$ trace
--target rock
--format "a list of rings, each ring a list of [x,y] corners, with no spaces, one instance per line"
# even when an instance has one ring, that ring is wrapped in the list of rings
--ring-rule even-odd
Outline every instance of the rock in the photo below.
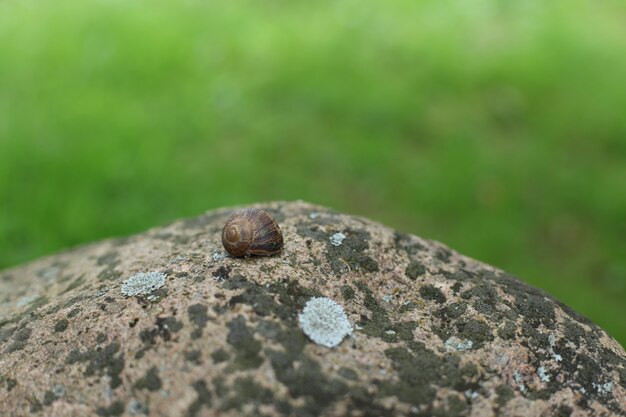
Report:
[[[598,326],[547,295],[499,270],[456,253],[439,243],[400,233],[366,219],[340,214],[318,206],[300,202],[257,205],[273,214],[284,232],[285,248],[277,257],[238,259],[225,256],[219,232],[231,209],[221,209],[132,237],[109,240],[79,248],[0,273],[0,415],[83,416],[91,415],[212,416],[268,415],[287,416],[541,416],[626,415],[626,352]],[[329,348],[310,341],[299,326],[298,318],[306,302],[315,297],[328,297],[344,309],[353,329],[337,347]],[[149,289],[136,288],[145,280]]]

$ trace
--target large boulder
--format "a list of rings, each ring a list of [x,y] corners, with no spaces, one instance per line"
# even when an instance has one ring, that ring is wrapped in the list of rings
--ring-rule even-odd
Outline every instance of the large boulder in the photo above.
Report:
[[[239,259],[226,256],[221,244],[221,228],[232,209],[221,209],[134,236],[91,244],[0,273],[0,416],[107,416],[130,415],[171,416],[346,416],[592,416],[626,415],[626,354],[623,348],[596,325],[543,292],[495,268],[459,254],[439,243],[398,232],[372,221],[301,202],[256,205],[272,213],[284,232],[285,248],[278,256]],[[315,305],[317,315],[307,316],[307,324],[326,334],[306,336],[298,319],[308,301],[319,296],[329,298]],[[341,320],[343,307],[350,324]]]

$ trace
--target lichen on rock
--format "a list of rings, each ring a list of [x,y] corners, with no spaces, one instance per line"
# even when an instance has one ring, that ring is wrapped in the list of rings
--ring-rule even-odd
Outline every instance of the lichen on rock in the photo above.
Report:
[[[122,283],[121,292],[126,296],[147,295],[160,288],[165,284],[166,275],[159,272],[149,272],[145,273],[141,272],[134,275]]]
[[[469,340],[462,340],[454,336],[445,341],[444,345],[447,351],[455,351],[470,350],[473,345],[473,341]]]
[[[340,232],[338,232],[329,237],[330,243],[334,246],[340,246],[345,238],[346,240],[346,235]]]
[[[505,272],[459,254],[440,243],[395,231],[372,221],[301,202],[254,205],[271,213],[283,230],[286,246],[278,256],[248,259],[223,256],[220,230],[233,208],[219,209],[134,236],[91,244],[0,273],[0,415],[33,416],[133,415],[166,416],[479,416],[626,416],[626,354],[620,345],[595,324],[542,291],[529,286]],[[136,271],[154,271],[138,277]]]
[[[337,303],[329,298],[321,297],[316,297],[307,301],[303,310],[299,317],[299,325],[307,336],[314,342],[323,346],[331,348],[337,346],[344,338],[352,333],[352,326],[342,307]]]

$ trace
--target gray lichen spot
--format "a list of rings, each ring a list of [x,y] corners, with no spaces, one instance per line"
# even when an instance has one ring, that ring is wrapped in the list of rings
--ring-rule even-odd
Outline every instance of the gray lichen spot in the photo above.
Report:
[[[16,301],[16,306],[18,307],[22,307],[29,304],[38,298],[40,296],[37,294],[33,294],[31,295],[25,296]]]
[[[593,387],[597,390],[598,394],[605,396],[611,393],[613,389],[613,383],[611,382],[606,382],[608,383],[600,384],[592,383]]]
[[[547,372],[546,368],[542,366],[540,366],[537,370],[538,375],[541,381],[544,382],[549,382],[551,378],[550,379],[550,375]]]
[[[478,392],[470,390],[466,390],[464,393],[465,397],[471,401],[479,397],[480,395]]]
[[[57,384],[55,385],[54,385],[52,389],[52,393],[58,398],[60,398],[64,396],[65,394],[65,388],[63,385]]]
[[[444,346],[447,351],[450,352],[466,350],[470,350],[474,343],[470,340],[463,340],[453,336],[446,340]]]
[[[148,272],[146,273],[139,273],[134,275],[127,280],[123,282],[121,290],[124,295],[127,296],[146,295],[162,287],[165,283],[166,274],[158,272]]]
[[[343,240],[345,240],[347,236],[344,234],[340,232],[333,234],[330,238],[330,243],[334,246],[339,246],[342,244]]]
[[[130,415],[147,415],[149,411],[146,405],[133,398],[134,399],[131,399],[128,405],[127,410]]]
[[[516,383],[517,383],[518,387],[522,393],[526,393],[528,391],[524,383],[523,385],[521,374],[517,371],[515,371],[513,376]]]
[[[346,336],[351,334],[353,330],[349,320],[342,307],[334,301],[325,297],[315,297],[308,301],[299,317],[299,322],[300,326],[306,335],[314,342],[323,346],[331,348],[337,346]]]
[[[562,355],[558,354],[554,351],[554,347],[556,346],[556,338],[553,333],[549,334],[548,339],[550,346],[550,353],[552,357],[556,362],[561,362],[562,360]]]
[[[228,254],[221,252],[217,251],[212,254],[212,259],[214,262],[219,261],[228,257]]]
[[[58,265],[53,265],[49,267],[42,270],[38,272],[38,275],[45,280],[50,281],[50,280],[54,280],[58,277],[60,272],[62,268]]]

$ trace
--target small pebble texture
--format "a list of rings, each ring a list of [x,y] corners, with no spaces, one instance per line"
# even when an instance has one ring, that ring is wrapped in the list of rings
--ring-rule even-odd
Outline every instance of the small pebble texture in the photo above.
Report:
[[[256,204],[271,213],[281,226],[286,247],[278,256],[236,259],[222,256],[221,228],[233,208],[221,209],[137,235],[87,245],[0,273],[0,416],[523,416],[626,416],[626,354],[619,344],[593,323],[553,298],[502,271],[454,252],[443,244],[398,232],[372,221],[301,202]],[[305,335],[297,320],[307,301],[324,296],[342,305],[354,331],[333,349],[316,344]],[[137,273],[158,272],[167,276],[163,286],[130,298],[122,293],[122,283]],[[338,232],[346,236],[337,247],[329,238]]]

